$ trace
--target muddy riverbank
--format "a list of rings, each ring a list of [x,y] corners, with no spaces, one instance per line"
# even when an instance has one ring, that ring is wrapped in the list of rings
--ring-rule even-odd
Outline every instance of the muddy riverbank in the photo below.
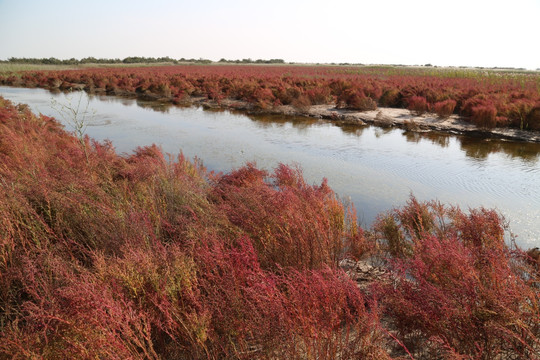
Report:
[[[425,132],[434,131],[456,134],[490,138],[496,138],[517,141],[540,142],[540,131],[526,131],[517,129],[505,128],[483,129],[467,122],[464,118],[457,115],[441,118],[432,113],[416,114],[407,109],[387,108],[382,107],[371,111],[357,111],[337,108],[333,105],[315,105],[304,108],[296,108],[290,105],[278,106],[266,109],[255,108],[251,103],[228,99],[218,102],[204,98],[190,98],[184,104],[197,105],[207,108],[220,108],[240,110],[250,113],[273,114],[291,116],[300,116],[331,120],[337,123],[355,125],[374,125],[384,127],[399,127],[411,131]]]
[[[493,138],[507,140],[540,143],[540,131],[522,130],[515,128],[481,128],[467,121],[465,117],[455,114],[442,118],[433,113],[427,113],[419,114],[407,109],[379,107],[375,110],[367,111],[361,111],[339,108],[334,104],[315,105],[299,107],[290,105],[268,106],[262,106],[246,101],[227,98],[219,100],[209,99],[205,96],[186,96],[182,98],[160,95],[147,90],[141,92],[124,90],[119,88],[109,88],[90,87],[85,84],[72,83],[61,87],[54,86],[45,89],[52,91],[85,91],[90,94],[105,95],[134,98],[159,104],[172,104],[184,106],[199,106],[209,109],[220,109],[240,111],[250,114],[268,114],[289,116],[293,117],[298,116],[329,120],[337,124],[358,125],[374,125],[382,127],[397,127],[416,132],[441,132],[459,135],[466,135],[483,138]],[[20,87],[27,87],[23,81],[15,84]]]
[[[533,131],[510,128],[480,128],[469,122],[463,117],[455,114],[442,118],[433,113],[417,114],[407,109],[379,107],[375,110],[367,111],[360,111],[338,108],[334,104],[316,105],[301,107],[295,107],[291,105],[284,105],[262,108],[245,101],[232,99],[212,100],[205,97],[188,97],[181,99],[164,98],[148,92],[136,94],[120,90],[115,92],[111,95],[134,97],[144,100],[165,103],[173,103],[184,106],[201,106],[208,109],[223,109],[241,111],[251,114],[268,114],[290,116],[298,116],[329,120],[339,124],[356,125],[360,126],[367,125],[374,125],[382,127],[399,127],[410,131],[425,132],[433,131],[487,138],[495,138],[508,140],[540,143],[540,131]],[[106,93],[104,89],[96,89],[98,93]]]

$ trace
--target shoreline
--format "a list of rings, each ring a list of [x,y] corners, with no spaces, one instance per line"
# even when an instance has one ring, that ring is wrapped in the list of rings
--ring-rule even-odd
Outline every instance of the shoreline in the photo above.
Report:
[[[141,93],[133,92],[117,89],[111,91],[101,88],[86,89],[84,84],[72,84],[71,90],[78,91],[84,91],[91,95],[114,96],[118,97],[131,98],[158,104],[167,104],[181,106],[199,106],[207,109],[240,111],[248,114],[271,115],[278,115],[294,117],[304,117],[328,120],[339,125],[353,125],[360,126],[373,125],[381,127],[396,127],[415,132],[438,132],[450,134],[521,142],[540,143],[540,131],[528,130],[522,130],[514,128],[480,128],[466,121],[464,117],[455,114],[442,118],[433,113],[414,114],[410,109],[379,107],[375,110],[364,111],[336,108],[335,104],[313,105],[300,108],[289,105],[282,105],[265,108],[259,107],[252,103],[246,101],[227,98],[219,101],[209,99],[205,96],[189,97],[178,99],[171,97],[163,97],[148,91]],[[65,91],[57,88],[45,88],[44,89],[52,92]],[[12,87],[33,88],[26,86],[17,86],[3,85]]]
[[[464,117],[456,114],[443,118],[433,113],[415,114],[410,110],[402,108],[395,108],[379,107],[375,110],[364,111],[336,108],[335,104],[313,105],[302,108],[298,108],[291,105],[282,105],[266,108],[261,108],[246,101],[233,99],[211,100],[203,96],[186,98],[176,102],[171,98],[163,98],[151,93],[135,94],[121,91],[116,93],[94,92],[94,94],[101,95],[128,97],[134,97],[138,99],[165,104],[169,103],[182,106],[200,106],[207,109],[240,111],[248,114],[273,115],[280,115],[294,117],[304,117],[328,120],[340,125],[355,125],[360,126],[373,125],[381,127],[396,127],[416,132],[439,132],[457,135],[462,135],[503,140],[536,143],[540,143],[540,131],[514,129],[516,128],[480,128],[466,121]]]
[[[253,114],[265,114],[291,116],[297,116],[329,120],[338,124],[363,126],[372,125],[383,127],[397,127],[416,132],[430,132],[434,131],[458,135],[465,135],[477,137],[492,138],[503,140],[540,143],[540,131],[531,131],[509,128],[482,129],[465,121],[463,117],[454,114],[446,118],[441,118],[432,113],[425,113],[418,116],[407,109],[379,107],[375,110],[367,111],[360,111],[336,108],[335,105],[313,105],[300,110],[290,105],[283,105],[266,109],[257,109],[251,104],[243,101],[227,99],[223,100],[219,103],[212,100],[197,98],[192,98],[184,105],[194,105],[209,109],[238,110]]]

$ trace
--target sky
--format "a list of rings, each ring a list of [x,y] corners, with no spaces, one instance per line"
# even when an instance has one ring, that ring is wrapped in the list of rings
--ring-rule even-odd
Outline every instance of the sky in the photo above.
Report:
[[[422,0],[375,0],[371,1],[335,0],[279,0],[267,1],[245,0],[192,0],[188,1],[156,0],[96,0],[88,1],[66,0],[0,0],[0,61],[13,57],[79,59],[86,57],[107,58],[124,58],[130,56],[185,58],[226,59],[262,59],[279,58],[289,62],[387,64],[459,66],[508,67],[540,69],[540,0],[487,1],[479,0],[426,1]]]

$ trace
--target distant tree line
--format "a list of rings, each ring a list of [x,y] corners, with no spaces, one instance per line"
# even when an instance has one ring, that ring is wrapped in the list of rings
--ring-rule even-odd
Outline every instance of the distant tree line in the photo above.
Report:
[[[66,59],[58,59],[53,57],[47,58],[20,58],[12,57],[7,60],[0,60],[0,62],[5,63],[30,64],[61,65],[99,64],[127,64],[150,63],[171,63],[175,64],[188,62],[191,63],[201,63],[205,64],[212,63],[212,60],[200,58],[198,59],[187,59],[185,58],[175,59],[168,57],[160,57],[156,58],[152,57],[127,57],[123,59],[110,59],[90,57],[83,58],[79,60],[74,58]],[[272,59],[266,60],[260,59],[254,60],[250,59],[234,60],[227,60],[222,58],[219,62],[222,63],[259,63],[264,64],[285,63],[284,59]]]
[[[234,60],[228,60],[223,58],[218,61],[221,63],[235,63],[240,64],[238,63],[243,63],[254,64],[252,63],[259,64],[283,64],[286,62],[282,59],[271,59],[267,60],[261,59],[253,60],[250,58],[239,60],[240,59]]]
[[[5,63],[34,64],[65,65],[94,64],[117,64],[156,63],[178,63],[183,62],[210,63],[213,61],[206,59],[188,59],[182,58],[177,60],[169,57],[160,57],[156,58],[152,57],[127,57],[123,59],[117,59],[119,58],[112,59],[89,57],[83,58],[79,60],[74,58],[68,59],[58,59],[53,57],[47,58],[18,58],[12,57],[5,61],[0,61]]]

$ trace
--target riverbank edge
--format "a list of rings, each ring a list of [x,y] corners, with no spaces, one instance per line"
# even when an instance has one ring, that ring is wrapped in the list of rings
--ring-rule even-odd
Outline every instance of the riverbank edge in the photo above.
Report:
[[[380,107],[375,110],[367,111],[361,111],[339,108],[334,104],[314,105],[302,107],[295,107],[291,105],[282,105],[270,107],[261,107],[247,101],[227,98],[219,100],[209,99],[205,96],[187,96],[181,99],[170,97],[163,97],[148,91],[140,93],[117,89],[109,91],[103,88],[94,88],[88,89],[85,84],[71,84],[70,90],[44,87],[43,89],[53,92],[64,91],[85,91],[89,94],[96,95],[130,98],[157,104],[172,104],[185,107],[197,106],[214,110],[230,110],[248,114],[265,115],[277,115],[291,117],[304,117],[327,120],[339,125],[351,125],[360,126],[373,125],[381,127],[396,127],[415,132],[438,132],[456,135],[465,135],[480,138],[536,143],[540,143],[540,131],[513,129],[515,128],[480,128],[466,121],[466,118],[455,114],[442,118],[433,113],[427,113],[419,114],[407,109]],[[19,87],[33,88],[28,86],[21,85],[12,87]]]
[[[291,105],[282,105],[270,107],[261,107],[246,101],[227,98],[219,100],[213,100],[203,96],[193,97],[186,96],[182,99],[175,99],[167,97],[161,97],[148,91],[141,93],[133,93],[122,90],[118,91],[108,92],[103,89],[95,89],[89,93],[104,95],[109,95],[125,97],[134,97],[141,100],[166,104],[171,103],[182,106],[199,106],[205,109],[238,111],[249,114],[266,115],[278,115],[290,117],[304,117],[327,120],[340,125],[353,125],[360,126],[373,125],[381,127],[396,127],[415,132],[439,132],[457,135],[464,135],[489,139],[495,139],[535,143],[540,143],[540,131],[531,131],[509,128],[480,128],[466,121],[464,117],[454,114],[448,117],[442,118],[432,113],[417,114],[408,109],[379,107],[375,110],[367,111],[360,111],[338,108],[334,104],[314,105],[302,107],[295,107]]]
[[[458,135],[467,135],[477,137],[536,143],[540,143],[540,131],[526,131],[517,129],[505,128],[483,129],[467,122],[460,115],[452,115],[446,118],[441,118],[432,113],[416,114],[407,109],[391,108],[382,107],[371,111],[359,111],[337,108],[333,105],[314,105],[304,108],[296,108],[290,105],[283,105],[265,109],[257,108],[251,104],[243,101],[226,99],[219,102],[202,98],[192,98],[186,101],[184,105],[193,106],[201,106],[207,109],[222,109],[242,111],[251,114],[266,114],[296,117],[305,117],[328,120],[337,124],[362,126],[371,125],[382,127],[398,127],[409,131],[422,132],[440,132]]]

